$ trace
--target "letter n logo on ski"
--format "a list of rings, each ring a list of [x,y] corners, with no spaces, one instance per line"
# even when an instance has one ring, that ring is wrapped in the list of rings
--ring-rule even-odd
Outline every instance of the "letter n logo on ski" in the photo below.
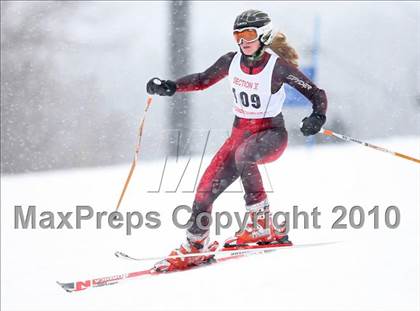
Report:
[[[81,281],[77,282],[76,285],[76,289],[74,290],[78,291],[83,290],[91,286],[91,280],[88,280],[83,282]]]

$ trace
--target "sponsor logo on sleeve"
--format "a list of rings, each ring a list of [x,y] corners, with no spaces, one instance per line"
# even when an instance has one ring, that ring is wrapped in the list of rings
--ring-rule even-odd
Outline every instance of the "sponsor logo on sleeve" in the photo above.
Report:
[[[312,88],[312,86],[295,76],[291,74],[290,73],[287,77],[287,79],[299,85],[308,90],[311,90]]]

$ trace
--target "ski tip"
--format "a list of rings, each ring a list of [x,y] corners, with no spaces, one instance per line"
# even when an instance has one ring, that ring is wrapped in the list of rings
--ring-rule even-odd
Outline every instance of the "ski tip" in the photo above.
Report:
[[[70,293],[74,291],[74,283],[64,283],[57,281],[55,282],[63,289],[67,292]]]
[[[126,258],[126,259],[130,257],[126,254],[120,251],[117,251],[113,254],[118,258]]]

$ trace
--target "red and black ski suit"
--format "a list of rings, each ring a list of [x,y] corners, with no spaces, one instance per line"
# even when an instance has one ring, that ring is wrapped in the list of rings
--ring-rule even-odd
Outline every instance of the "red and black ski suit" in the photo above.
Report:
[[[264,190],[262,179],[257,165],[270,162],[279,158],[287,146],[288,135],[284,125],[283,115],[281,113],[273,118],[250,119],[235,117],[231,134],[213,158],[209,166],[200,180],[193,205],[191,219],[192,225],[188,230],[191,235],[202,235],[207,232],[196,224],[197,215],[204,212],[211,213],[213,203],[220,194],[239,177],[241,177],[245,194],[246,205],[253,205],[266,199],[266,194]],[[277,93],[285,82],[297,90],[312,102],[313,112],[325,115],[327,107],[327,99],[324,91],[318,88],[295,66],[288,63],[279,57],[276,62],[273,71],[271,85],[271,94]],[[220,58],[204,72],[188,75],[176,80],[176,92],[182,92],[204,90],[227,76],[231,62],[237,52],[230,52]],[[248,74],[256,74],[262,71],[270,58],[269,54],[265,52],[260,60],[252,61],[242,54],[240,64],[241,70]],[[201,217],[201,226],[208,226],[208,217]]]

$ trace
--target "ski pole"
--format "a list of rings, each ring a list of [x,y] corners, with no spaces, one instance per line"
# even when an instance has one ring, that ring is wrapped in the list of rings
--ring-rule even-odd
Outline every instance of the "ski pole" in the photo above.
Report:
[[[134,156],[128,176],[126,180],[121,194],[119,198],[116,210],[118,210],[124,196],[126,190],[136,166],[140,149],[141,140],[143,132],[143,130],[146,114],[152,102],[152,97],[148,95],[145,108],[143,116],[138,130],[137,143],[135,148],[135,152]]]
[[[321,128],[320,134],[321,133],[327,136],[333,136],[342,140],[350,142],[354,142],[374,149],[377,150],[384,152],[409,160],[413,161],[420,164],[420,160],[400,153],[396,152],[365,142],[356,139],[351,137],[336,133],[330,130],[328,130]]]

